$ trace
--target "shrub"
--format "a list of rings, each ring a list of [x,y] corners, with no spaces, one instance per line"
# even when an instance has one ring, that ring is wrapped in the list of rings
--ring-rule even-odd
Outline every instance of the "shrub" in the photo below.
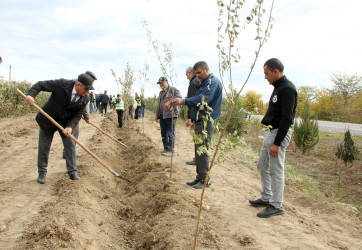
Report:
[[[236,132],[238,136],[242,134],[243,131],[246,126],[246,113],[244,109],[243,108],[240,98],[238,98],[237,100],[236,98],[234,109],[231,115],[231,117],[228,125],[226,131],[232,134]],[[229,98],[224,98],[222,102],[221,113],[220,118],[219,116],[218,121],[222,127],[225,125],[232,104]]]
[[[312,150],[318,142],[319,140],[319,129],[318,124],[316,120],[312,120],[310,116],[310,107],[309,102],[305,102],[302,120],[299,125],[298,122],[295,122],[294,129],[294,133],[293,138],[296,145],[298,147],[302,154],[304,154]]]
[[[25,102],[24,98],[17,93],[16,89],[18,89],[26,95],[28,91],[31,86],[31,83],[26,81],[17,82],[15,81],[11,81],[10,84],[2,79],[0,79],[0,107],[1,105],[0,113],[0,117],[20,116],[28,113],[35,110],[31,107]],[[36,104],[41,107],[42,107],[49,97],[49,93],[40,93],[36,99]]]
[[[337,151],[335,154],[337,157],[338,158],[344,161],[346,168],[349,161],[352,166],[354,160],[357,159],[358,159],[360,153],[352,138],[351,134],[349,129],[345,132],[344,139],[344,143],[339,144],[337,147]]]

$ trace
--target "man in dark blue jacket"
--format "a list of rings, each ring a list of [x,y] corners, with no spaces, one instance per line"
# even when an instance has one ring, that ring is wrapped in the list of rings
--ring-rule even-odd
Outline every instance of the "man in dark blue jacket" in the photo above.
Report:
[[[176,98],[170,102],[175,106],[184,104],[191,107],[190,116],[193,123],[191,128],[194,128],[197,135],[201,135],[203,128],[207,130],[207,138],[205,139],[203,144],[195,144],[195,158],[197,169],[197,175],[195,180],[186,183],[194,188],[199,189],[203,188],[207,173],[209,169],[209,157],[207,153],[197,154],[198,148],[203,145],[207,146],[207,142],[211,141],[214,131],[212,123],[220,116],[222,99],[222,85],[219,79],[217,79],[214,75],[210,73],[209,68],[206,62],[200,61],[195,64],[193,68],[197,77],[201,83],[195,95],[186,99]],[[201,117],[207,115],[204,110],[199,110],[198,104],[202,103],[202,98],[213,110],[211,114],[212,121],[209,119],[205,128]],[[207,180],[206,187],[210,186],[209,180]]]
[[[100,107],[100,112],[103,116],[103,109],[104,111],[104,115],[108,114],[107,113],[107,106],[110,99],[107,93],[107,89],[106,91],[105,89],[104,94],[101,95],[100,100],[100,104],[101,102],[100,106],[101,108]]]
[[[271,126],[270,130],[265,132],[263,145],[260,154],[258,162],[258,168],[261,178],[261,183],[262,187],[261,194],[261,198],[254,200],[249,200],[250,204],[255,207],[267,207],[256,215],[262,218],[267,218],[272,216],[285,214],[282,207],[284,187],[284,165],[286,149],[291,139],[292,133],[292,126],[296,112],[297,100],[297,92],[293,83],[287,79],[284,73],[284,67],[280,60],[273,58],[267,61],[264,65],[264,74],[269,84],[275,86],[269,101],[269,107],[261,123],[267,126]]]
[[[65,150],[66,161],[66,165],[69,177],[73,180],[77,180],[79,178],[76,168],[76,159],[75,142],[69,137],[81,118],[89,100],[87,93],[94,89],[92,85],[92,78],[86,74],[79,75],[77,80],[67,80],[63,79],[44,81],[39,81],[32,86],[28,92],[26,99],[29,105],[33,105],[36,97],[40,91],[52,92],[50,97],[43,107],[43,110],[64,128],[63,134],[50,120],[40,113],[37,114],[36,119],[39,125],[38,167],[38,183],[43,184],[45,183],[49,154],[52,141],[55,131],[59,132],[62,139]]]

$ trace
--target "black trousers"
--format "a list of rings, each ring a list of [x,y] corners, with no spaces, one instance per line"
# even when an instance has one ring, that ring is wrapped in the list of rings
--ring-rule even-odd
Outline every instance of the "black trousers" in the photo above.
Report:
[[[121,110],[115,110],[117,111],[118,119],[119,127],[122,127],[123,125],[123,112],[125,111]]]

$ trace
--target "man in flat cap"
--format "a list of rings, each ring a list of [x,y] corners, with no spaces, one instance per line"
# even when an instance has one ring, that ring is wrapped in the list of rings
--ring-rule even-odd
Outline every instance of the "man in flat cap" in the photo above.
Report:
[[[77,125],[73,128],[72,133],[72,134],[77,140],[79,137],[79,123],[77,123]],[[90,122],[90,118],[89,113],[87,109],[87,107],[84,111],[82,116],[86,122],[87,123],[89,124]],[[84,73],[90,76],[91,76],[92,80],[92,86],[94,82],[97,79],[94,73],[90,71],[87,71]],[[65,149],[63,147],[63,151],[62,158],[65,159],[66,159],[65,153]],[[91,95],[89,95],[88,93],[86,94],[89,98],[89,101],[91,101]],[[75,156],[78,157],[78,156],[79,155]]]
[[[89,100],[88,94],[90,90],[94,90],[92,83],[92,77],[86,73],[80,74],[76,80],[57,79],[57,80],[40,81],[36,83],[29,89],[26,100],[31,107],[35,103],[35,98],[39,92],[44,91],[53,93],[43,107],[43,110],[64,128],[64,132],[60,131],[50,120],[40,113],[37,113],[36,120],[39,125],[38,163],[38,183],[44,184],[46,175],[50,149],[53,138],[55,132],[58,131],[62,139],[65,150],[67,172],[71,180],[78,180],[79,178],[76,167],[76,159],[75,142],[69,137],[81,118]]]
[[[179,112],[179,108],[175,107],[173,111],[169,108],[165,108],[166,103],[168,103],[174,98],[181,98],[180,92],[174,87],[170,86],[167,79],[163,76],[159,78],[158,83],[161,89],[158,100],[158,105],[156,110],[156,114],[155,121],[160,123],[161,135],[164,149],[160,151],[163,156],[171,157],[173,155],[175,144],[175,127],[177,119]]]

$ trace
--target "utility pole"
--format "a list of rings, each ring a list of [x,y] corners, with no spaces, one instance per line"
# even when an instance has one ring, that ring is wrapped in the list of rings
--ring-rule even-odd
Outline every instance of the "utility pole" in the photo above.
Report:
[[[9,71],[9,84],[10,86],[11,76],[11,66],[10,64]]]

